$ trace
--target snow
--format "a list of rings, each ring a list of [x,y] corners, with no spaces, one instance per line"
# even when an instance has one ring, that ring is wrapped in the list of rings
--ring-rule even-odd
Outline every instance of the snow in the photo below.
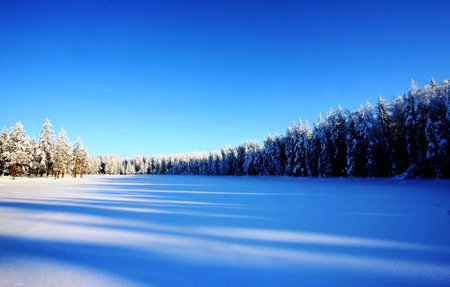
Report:
[[[89,176],[82,179],[66,178],[58,180],[42,178],[0,178],[0,286],[317,286],[447,286],[450,281],[450,180],[344,179],[326,179],[271,177],[141,176]]]

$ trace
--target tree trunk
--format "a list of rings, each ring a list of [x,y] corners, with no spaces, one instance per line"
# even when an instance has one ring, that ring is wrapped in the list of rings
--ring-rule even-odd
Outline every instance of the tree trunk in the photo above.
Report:
[[[16,176],[17,166],[16,168],[16,163],[14,163],[12,169],[12,179],[14,180]]]

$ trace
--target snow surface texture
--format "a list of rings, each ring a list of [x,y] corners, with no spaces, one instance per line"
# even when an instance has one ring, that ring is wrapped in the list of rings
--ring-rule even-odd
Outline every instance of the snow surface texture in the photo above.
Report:
[[[265,177],[140,176],[125,177],[104,176],[62,180],[17,178],[14,182],[8,178],[0,178],[0,286],[7,286],[450,286],[450,181],[405,181],[390,179],[325,179]]]

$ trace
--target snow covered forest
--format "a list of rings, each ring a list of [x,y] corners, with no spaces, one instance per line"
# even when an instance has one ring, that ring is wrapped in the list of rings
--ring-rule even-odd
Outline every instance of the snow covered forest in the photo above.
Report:
[[[369,104],[362,106],[356,111],[345,110],[339,107],[335,110],[330,109],[323,119],[320,114],[318,121],[311,126],[306,122],[293,123],[287,130],[285,135],[268,136],[264,139],[263,146],[256,142],[247,142],[235,147],[224,147],[220,151],[163,156],[142,156],[124,159],[113,155],[99,155],[89,158],[80,138],[72,148],[63,129],[55,139],[51,124],[47,119],[44,125],[38,142],[31,140],[25,133],[21,122],[9,131],[4,129],[0,138],[0,173],[6,175],[53,175],[57,178],[67,173],[76,174],[119,174],[123,175],[142,174],[205,175],[273,175],[335,177],[349,176],[358,177],[389,177],[399,175],[406,177],[431,177],[446,178],[450,177],[450,80],[444,80],[439,84],[434,79],[422,89],[413,81],[407,94],[386,103],[380,96],[375,107]]]
[[[69,143],[66,131],[62,127],[55,142],[52,125],[48,119],[43,125],[38,142],[28,137],[21,122],[16,123],[9,132],[5,127],[0,136],[0,175],[11,175],[13,179],[19,175],[47,176],[51,175],[57,178],[62,177],[70,171],[75,178],[79,173],[80,177],[88,171],[88,154],[80,138],[72,145]]]

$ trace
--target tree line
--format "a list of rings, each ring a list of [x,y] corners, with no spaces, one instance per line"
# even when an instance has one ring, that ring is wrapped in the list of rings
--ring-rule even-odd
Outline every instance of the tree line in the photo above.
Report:
[[[80,138],[72,145],[68,140],[67,133],[62,128],[55,140],[51,122],[47,119],[43,125],[38,141],[27,136],[21,122],[16,123],[10,130],[4,128],[0,136],[0,175],[11,175],[13,179],[17,176],[30,175],[39,176],[50,175],[56,178],[63,177],[67,173],[71,173],[75,177],[78,175],[82,176],[88,172],[88,154]]]
[[[50,120],[44,123],[38,142],[26,136],[22,124],[18,122],[9,132],[5,128],[0,137],[0,174],[16,176],[21,175],[52,176],[56,178],[70,172],[74,175],[95,174],[127,175],[142,174],[203,175],[276,175],[322,177],[390,177],[400,175],[406,177],[431,177],[450,178],[450,83],[447,79],[438,84],[433,78],[430,83],[421,88],[413,81],[407,93],[388,102],[379,97],[376,106],[366,104],[355,111],[345,110],[339,107],[335,110],[330,109],[323,118],[320,114],[318,121],[311,126],[306,122],[293,123],[284,135],[266,136],[262,146],[257,142],[247,142],[235,147],[227,146],[218,151],[164,156],[142,156],[124,159],[113,155],[99,155],[89,158],[80,138],[72,147],[63,128],[55,139]]]
[[[450,83],[447,79],[438,84],[433,78],[429,84],[420,89],[413,80],[407,94],[387,102],[379,97],[376,106],[366,104],[355,111],[345,110],[339,107],[335,110],[330,109],[323,119],[320,114],[318,121],[311,126],[306,122],[293,123],[287,130],[285,135],[267,136],[262,146],[256,142],[247,142],[235,147],[225,147],[219,151],[213,152],[167,156],[147,156],[124,159],[111,155],[97,156],[91,159],[91,174],[157,174],[190,175],[273,175],[331,177],[390,177],[400,175],[406,177],[431,177],[446,178],[450,176]]]

